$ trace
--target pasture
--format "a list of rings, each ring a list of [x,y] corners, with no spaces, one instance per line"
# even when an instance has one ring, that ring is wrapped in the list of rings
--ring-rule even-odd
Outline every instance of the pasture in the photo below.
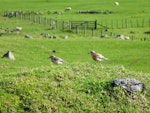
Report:
[[[145,33],[145,32],[150,30],[150,16],[149,12],[150,8],[149,0],[131,0],[119,0],[119,6],[115,6],[113,0],[102,1],[92,0],[94,1],[76,0],[52,0],[0,0],[0,50],[0,56],[2,57],[9,49],[14,55],[16,60],[11,60],[4,58],[0,58],[0,112],[4,113],[21,112],[34,112],[38,113],[55,112],[61,113],[72,112],[84,112],[89,113],[93,112],[97,113],[102,112],[130,112],[128,113],[139,112],[148,113],[150,110],[150,78],[150,35]],[[145,83],[146,85],[146,90],[127,96],[126,92],[121,87],[112,89],[110,85],[110,81],[116,78],[134,78]],[[9,18],[3,16],[6,11],[40,12],[40,14],[32,16],[57,20],[61,28],[53,29],[49,29],[52,27],[48,24],[44,24],[34,21],[35,18],[24,18],[19,15],[16,17]],[[89,30],[85,31],[80,29],[78,33],[75,29],[71,31],[67,30],[62,30],[61,22],[74,21],[96,21],[100,24],[104,25],[104,28],[98,25],[98,29],[93,31]],[[106,56],[110,60],[99,62],[95,62],[88,53],[90,50],[94,50]],[[51,63],[49,57],[51,55],[55,55],[60,57],[66,61],[66,63],[62,65],[55,65]],[[103,12],[110,11],[113,13],[107,14],[102,13],[98,14],[78,14],[77,11],[99,11]],[[116,37],[117,34],[122,34],[131,38],[134,40],[121,40]],[[7,28],[11,30],[18,26],[24,28],[19,32],[6,32]],[[122,20],[127,20],[131,22],[128,27],[122,27]],[[47,33],[51,36],[56,36],[56,38],[47,38],[42,36],[41,33]],[[65,7],[72,7],[71,11],[65,11]],[[25,38],[25,34],[30,34],[33,38]],[[103,34],[108,35],[107,37],[99,37]],[[109,28],[107,32],[105,27]],[[69,37],[66,39],[63,37],[65,36]]]

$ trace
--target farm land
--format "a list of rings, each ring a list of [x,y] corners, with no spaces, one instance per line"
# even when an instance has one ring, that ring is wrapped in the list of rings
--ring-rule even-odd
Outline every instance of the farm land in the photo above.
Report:
[[[0,64],[0,112],[5,113],[30,112],[39,113],[58,112],[56,113],[77,112],[84,112],[88,113],[93,112],[97,113],[102,112],[120,112],[135,113],[139,112],[146,113],[150,112],[150,48],[150,5],[149,0],[139,1],[141,0],[119,0],[119,6],[115,5],[113,0],[109,0],[105,1],[99,0],[88,1],[84,0],[35,0],[0,0]],[[112,89],[109,82],[116,78],[134,78],[146,84],[146,89],[142,92],[138,92],[128,96],[123,89],[119,87]],[[91,50],[95,50],[110,59],[108,60],[100,62],[95,62],[88,53]],[[67,62],[65,64],[59,65],[52,64],[49,58],[50,55],[59,56]],[[1,58],[7,51],[11,51],[15,55],[15,60],[11,60],[7,58]],[[96,20],[96,29],[88,29],[87,22]],[[78,22],[80,23],[74,28],[69,26],[71,22]],[[12,31],[17,27],[21,27],[23,29],[18,32]],[[12,16],[12,12],[18,12],[17,14]],[[129,38],[123,39],[120,36],[125,36]],[[68,6],[72,10],[65,10]],[[31,38],[24,37],[26,36],[31,36]]]

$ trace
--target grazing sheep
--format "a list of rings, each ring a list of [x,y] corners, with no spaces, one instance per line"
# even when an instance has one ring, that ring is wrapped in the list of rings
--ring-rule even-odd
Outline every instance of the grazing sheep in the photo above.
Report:
[[[64,39],[67,39],[68,37],[68,35],[63,36]]]
[[[119,6],[119,2],[115,2],[114,4],[115,6]]]
[[[22,29],[22,27],[17,27],[13,29],[12,32],[20,32]]]
[[[66,6],[65,11],[71,11],[73,9],[71,7],[67,7]]]
[[[17,31],[21,31],[22,29],[22,27],[16,27],[15,30]]]

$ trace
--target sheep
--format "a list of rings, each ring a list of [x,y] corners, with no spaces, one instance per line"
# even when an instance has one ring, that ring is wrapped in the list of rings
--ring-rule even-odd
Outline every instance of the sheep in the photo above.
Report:
[[[73,9],[71,7],[67,7],[66,6],[65,11],[71,11]]]
[[[17,31],[21,31],[22,29],[22,27],[16,27],[15,30]]]
[[[119,6],[119,2],[115,2],[114,4],[115,6]]]

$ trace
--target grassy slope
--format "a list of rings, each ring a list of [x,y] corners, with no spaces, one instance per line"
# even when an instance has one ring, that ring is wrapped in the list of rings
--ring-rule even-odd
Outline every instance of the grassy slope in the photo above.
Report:
[[[0,104],[0,108],[1,112],[5,112],[9,113],[14,112],[32,112],[36,113],[41,112],[57,112],[61,113],[72,112],[84,112],[88,113],[93,112],[97,113],[102,112],[130,112],[128,113],[137,112],[148,113],[150,110],[149,101],[150,97],[149,93],[149,89],[148,89],[141,93],[136,93],[133,97],[127,96],[121,88],[114,88],[110,87],[110,81],[115,78],[126,77],[132,77],[137,79],[143,82],[149,86],[149,80],[150,74],[135,73],[127,71],[123,66],[114,66],[112,67],[104,65],[87,63],[83,63],[79,62],[81,63],[66,64],[62,66],[53,65],[51,66],[41,66],[40,68],[28,69],[23,72],[16,74],[7,74],[0,78],[0,93],[1,97]]]
[[[1,41],[1,56],[8,50],[10,50],[14,53],[16,57],[16,61],[10,61],[6,59],[1,59],[2,63],[0,64],[1,68],[1,72],[10,72],[7,70],[11,69],[13,71],[14,69],[19,71],[21,69],[25,67],[29,67],[30,68],[34,67],[38,67],[41,65],[49,65],[49,61],[48,57],[53,54],[54,54],[61,57],[67,61],[68,63],[79,62],[90,62],[92,63],[93,61],[88,53],[90,50],[94,50],[99,52],[108,57],[110,60],[102,62],[103,65],[103,63],[111,65],[124,65],[127,69],[136,71],[141,72],[149,72],[149,65],[150,65],[148,61],[150,55],[149,50],[149,42],[145,42],[133,41],[128,41],[116,40],[89,38],[88,40],[84,38],[79,39],[77,40],[72,38],[67,40],[61,39],[56,40],[48,39],[39,39],[41,38],[33,39],[24,39],[22,35],[22,37],[15,37],[11,36],[11,39],[6,37],[0,39]],[[53,50],[56,50],[56,53],[52,53]]]
[[[5,112],[9,113],[16,112],[88,112],[130,112],[128,113],[137,112],[150,112],[149,102],[150,98],[150,82],[149,84],[150,79],[149,68],[150,64],[149,59],[150,54],[149,50],[150,46],[149,42],[133,41],[125,41],[113,39],[111,40],[107,39],[89,38],[80,37],[76,35],[69,34],[69,39],[65,40],[60,38],[56,40],[46,39],[41,38],[40,33],[45,32],[50,32],[50,34],[56,34],[60,36],[67,34],[59,31],[45,31],[45,27],[26,21],[23,22],[15,19],[11,19],[1,18],[1,27],[13,29],[16,26],[23,26],[23,31],[19,34],[7,34],[0,38],[0,57],[8,50],[11,50],[17,58],[14,62],[7,59],[0,59],[0,112]],[[102,1],[98,4],[94,5],[94,1],[88,1],[80,0],[80,3],[73,0],[65,1],[68,3],[62,4],[59,0],[58,2],[50,0],[48,3],[44,1],[36,0],[36,6],[34,1],[7,0],[1,1],[0,5],[2,10],[9,10],[9,8],[15,10],[41,10],[46,12],[48,10],[63,10],[67,6],[79,6],[75,9],[77,10],[81,8],[86,9],[91,7],[91,5],[97,7],[96,9],[107,9],[111,8],[110,5],[106,5],[105,1]],[[135,78],[143,82],[147,85],[147,90],[141,93],[136,93],[133,98],[127,97],[123,91],[119,88],[112,89],[109,84],[110,81],[115,78],[122,78],[124,77]],[[112,16],[111,18],[124,18],[134,16],[135,18],[139,17],[148,17],[148,0],[141,2],[136,2],[135,4],[137,8],[134,9],[131,7],[126,8],[125,6],[133,6],[132,2],[123,1],[119,1],[124,3],[124,7],[121,8],[116,16]],[[98,51],[109,58],[110,60],[99,63],[93,61],[88,53],[91,49]],[[51,53],[61,57],[68,62],[62,66],[52,65],[51,66],[48,58]],[[61,16],[53,17],[62,19],[75,18],[74,13],[74,12]],[[29,40],[24,38],[24,34],[31,33],[34,38]],[[93,17],[84,14],[81,19],[89,19],[97,18],[97,16]],[[143,9],[145,13],[141,15],[138,13]],[[103,14],[102,18],[107,18],[107,16]],[[146,7],[139,8],[142,4]],[[109,0],[107,3],[112,3],[114,2]],[[56,50],[56,53],[52,53],[52,50]],[[117,10],[114,6],[113,10]],[[126,14],[122,14],[122,12],[126,12]],[[120,14],[122,16],[115,17]],[[25,5],[22,5],[23,1]],[[98,7],[100,3],[101,7]],[[53,8],[49,6],[51,4]],[[12,5],[14,3],[17,5]],[[1,5],[5,3],[5,5]]]

